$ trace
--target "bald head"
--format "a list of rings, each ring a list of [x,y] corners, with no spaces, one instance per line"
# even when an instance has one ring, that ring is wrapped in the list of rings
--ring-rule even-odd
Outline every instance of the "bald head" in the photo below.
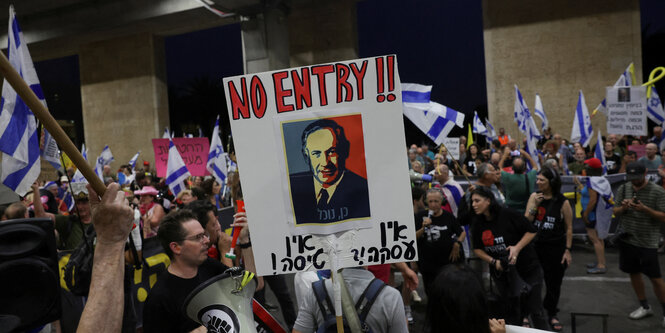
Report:
[[[26,207],[23,203],[19,202],[14,202],[16,203],[13,203],[6,209],[2,219],[5,220],[18,219],[23,218],[27,218],[29,217],[28,212]]]
[[[645,149],[646,155],[650,160],[654,158],[658,151],[658,146],[654,143],[648,143]]]
[[[443,164],[442,164],[438,166],[437,166],[435,170],[436,170],[435,175],[436,180],[441,184],[443,184],[448,181],[449,177],[449,169],[447,165]]]

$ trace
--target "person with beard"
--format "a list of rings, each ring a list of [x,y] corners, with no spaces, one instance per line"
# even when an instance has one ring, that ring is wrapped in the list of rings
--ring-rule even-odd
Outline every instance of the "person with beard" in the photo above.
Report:
[[[616,193],[616,204],[613,210],[614,215],[618,217],[624,232],[620,237],[619,248],[619,266],[622,271],[630,275],[631,284],[641,306],[630,314],[628,318],[638,320],[654,314],[647,301],[642,273],[650,279],[655,293],[663,308],[664,317],[661,324],[665,327],[665,282],[662,278],[657,251],[660,234],[660,227],[665,221],[665,189],[646,180],[646,168],[641,162],[631,162],[626,169],[626,179],[630,181],[620,186]]]
[[[538,170],[535,168],[527,172],[526,169],[526,158],[532,166],[536,164],[529,154],[522,150],[521,155],[514,158],[512,164],[513,173],[502,170],[501,173],[501,180],[506,198],[505,202],[508,207],[512,208],[522,214],[524,214],[527,202],[531,193],[535,188],[536,175]],[[504,163],[510,156],[510,151],[506,149],[499,163],[500,170]]]

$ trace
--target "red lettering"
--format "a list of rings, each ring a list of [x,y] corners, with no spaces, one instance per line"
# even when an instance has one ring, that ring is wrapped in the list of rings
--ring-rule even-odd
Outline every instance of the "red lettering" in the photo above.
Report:
[[[299,110],[303,108],[303,102],[308,107],[312,106],[311,90],[310,77],[310,73],[309,68],[301,68],[301,74],[299,77],[297,70],[292,70],[291,74],[293,85],[296,108]]]
[[[361,66],[359,70],[355,63],[351,63],[350,66],[352,72],[356,80],[357,86],[357,99],[361,101],[364,97],[364,91],[363,87],[364,77],[366,73],[368,61],[366,60],[364,61],[363,61]]]
[[[228,82],[229,88],[228,90],[230,95],[233,113],[233,119],[238,120],[241,116],[244,120],[250,118],[249,107],[249,100],[247,95],[246,78],[242,77],[240,83],[242,90],[242,100],[238,93],[234,83],[232,80]]]
[[[349,72],[350,72],[347,66],[343,64],[336,64],[336,68],[337,76],[336,74],[337,82],[337,103],[342,103],[342,90],[344,89],[346,97],[345,97],[344,101],[352,101],[353,97],[353,92],[351,84],[348,83]]]
[[[328,104],[327,99],[326,92],[325,75],[334,72],[335,70],[333,65],[322,65],[320,66],[315,66],[311,68],[312,73],[317,76],[319,90],[320,106],[325,106]]]
[[[258,118],[262,118],[265,114],[267,103],[267,98],[264,86],[258,76],[253,76],[251,82],[250,91],[254,115]]]
[[[284,103],[284,98],[292,95],[292,90],[284,90],[282,83],[282,80],[288,77],[288,72],[284,71],[285,72],[277,72],[272,75],[273,79],[275,94],[276,104],[278,113],[284,112],[293,111],[294,109],[293,105],[287,104]]]

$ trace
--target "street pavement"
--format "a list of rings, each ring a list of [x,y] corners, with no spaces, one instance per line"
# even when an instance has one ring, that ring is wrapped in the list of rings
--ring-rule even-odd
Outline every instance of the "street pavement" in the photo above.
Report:
[[[606,254],[608,273],[599,275],[590,275],[586,273],[586,263],[595,262],[595,256],[592,246],[577,237],[572,248],[573,262],[566,272],[564,279],[559,307],[560,309],[559,318],[564,327],[563,332],[573,332],[571,324],[571,313],[578,313],[607,315],[607,332],[617,333],[630,332],[650,333],[655,332],[665,332],[665,328],[661,326],[663,321],[662,308],[654,294],[650,281],[644,277],[648,302],[654,311],[654,315],[640,320],[632,320],[628,318],[628,314],[639,306],[638,302],[631,286],[628,275],[620,271],[618,267],[618,250],[614,248],[606,248]],[[603,332],[603,317],[595,316],[576,315],[576,332],[588,333]],[[423,299],[421,303],[412,305],[412,309],[415,323],[409,327],[411,332],[426,332],[425,326],[426,298],[421,284],[417,290]],[[291,289],[290,291],[295,304],[295,295],[293,289],[293,275],[287,275],[287,281]],[[268,303],[277,305],[278,303],[271,291],[266,293]],[[282,320],[280,309],[275,309],[272,313],[278,320]],[[661,269],[665,264],[665,255],[660,255]],[[396,274],[395,283],[399,284],[402,277]]]

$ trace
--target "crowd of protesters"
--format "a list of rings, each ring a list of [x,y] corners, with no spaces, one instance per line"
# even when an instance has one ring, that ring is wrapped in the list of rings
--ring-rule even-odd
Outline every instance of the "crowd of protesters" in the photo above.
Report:
[[[387,284],[392,283],[391,270],[401,272],[404,278],[399,306],[405,309],[392,312],[406,323],[414,323],[409,304],[423,300],[414,289],[418,282],[415,270],[422,275],[428,303],[428,325],[434,332],[444,325],[458,332],[478,325],[478,315],[486,320],[479,331],[503,332],[508,324],[559,331],[563,328],[557,316],[563,276],[571,262],[573,208],[561,192],[561,175],[598,177],[606,170],[607,174],[626,173],[630,182],[621,186],[616,196],[615,214],[621,222],[620,269],[630,275],[640,306],[629,318],[641,319],[654,313],[646,300],[641,274],[649,276],[665,314],[665,288],[657,258],[661,222],[665,222],[665,205],[663,200],[665,169],[659,150],[660,128],[656,128],[651,139],[609,136],[601,144],[605,165],[594,154],[594,147],[571,143],[547,129],[538,145],[538,156],[531,156],[501,128],[499,138],[484,146],[467,143],[467,138],[460,137],[459,157],[454,159],[444,145],[432,150],[428,144],[408,146],[408,164],[412,177],[412,195],[419,260],[415,263],[369,267],[369,271]],[[235,261],[223,256],[230,249],[231,237],[220,228],[217,214],[242,196],[237,172],[231,172],[222,184],[211,177],[190,177],[186,189],[176,197],[169,190],[163,178],[157,177],[146,161],[142,167],[121,166],[116,174],[106,165],[102,176],[106,185],[120,182],[117,192],[123,194],[133,212],[132,227],[125,242],[125,267],[142,260],[141,245],[147,239],[159,237],[174,265],[165,279],[177,279],[182,269],[209,266],[198,259],[188,263],[185,245],[169,248],[173,242],[179,244],[190,239],[205,248],[208,260],[216,262],[212,273],[238,264],[254,271],[249,236],[245,215],[237,215],[233,225],[242,226],[245,232],[241,242],[246,250]],[[94,221],[90,202],[98,199],[84,184],[69,181],[75,174],[71,169],[50,182],[34,183],[32,190],[19,202],[2,206],[2,220],[32,217],[46,217],[54,221],[58,251],[71,251],[81,244]],[[596,262],[587,264],[588,274],[602,274],[607,271],[603,240],[595,230],[599,217],[595,215],[595,208],[601,200],[601,193],[587,182],[578,181],[583,210],[581,215],[597,256]],[[300,289],[303,280],[296,278],[296,286],[288,286],[282,274],[259,280],[256,297],[268,310],[278,307],[265,302],[263,284],[268,282],[277,299],[287,328],[292,329],[303,306],[290,298],[289,288]],[[480,276],[467,266],[472,258],[486,263],[504,312],[492,313],[481,281],[463,276]],[[143,323],[146,332],[163,330],[179,313],[164,317],[154,304],[157,297],[148,295]],[[137,319],[131,306],[124,306],[122,332],[135,332]],[[73,322],[55,322],[56,331],[68,332],[75,330],[83,308]],[[461,290],[479,298],[462,302],[451,294]],[[180,318],[173,323],[179,328],[196,329],[196,323]],[[366,281],[364,273],[349,273],[349,281]],[[449,316],[469,318],[467,322],[456,322],[453,329]],[[390,290],[381,302],[395,302],[394,295]],[[193,236],[169,241],[179,231]],[[467,179],[469,186],[465,192],[457,179]],[[447,283],[464,280],[458,291]],[[405,326],[400,325],[381,331],[400,332]],[[472,312],[463,317],[458,310],[466,307]],[[185,224],[190,218],[198,221],[200,226]],[[638,157],[638,147],[644,147],[644,156]],[[160,282],[161,297],[168,294]],[[161,230],[162,223],[174,226]],[[125,276],[125,291],[129,279]]]
[[[416,265],[425,279],[425,291],[431,299],[431,282],[444,267],[454,266],[458,249],[468,237],[472,255],[489,264],[489,273],[500,296],[500,308],[508,311],[490,314],[504,318],[508,324],[558,331],[564,329],[557,316],[563,278],[566,268],[572,263],[573,207],[561,190],[561,176],[572,176],[581,202],[581,217],[598,260],[586,264],[587,274],[603,274],[607,272],[604,240],[596,229],[603,221],[608,227],[611,216],[596,216],[596,208],[605,204],[602,191],[596,183],[609,185],[603,175],[626,173],[626,181],[616,193],[614,212],[620,222],[617,236],[620,253],[620,269],[629,275],[641,307],[629,314],[630,319],[641,319],[654,313],[647,303],[641,273],[649,277],[664,311],[663,326],[665,326],[665,290],[656,253],[665,249],[659,228],[665,220],[665,200],[655,200],[656,196],[665,194],[665,164],[661,156],[665,156],[665,145],[661,145],[662,129],[655,126],[652,137],[638,137],[609,135],[597,143],[603,155],[602,159],[596,153],[595,145],[584,146],[576,142],[571,143],[547,128],[538,144],[538,156],[531,156],[501,128],[499,138],[488,143],[485,149],[475,143],[467,144],[467,137],[460,137],[459,157],[454,160],[443,145],[432,151],[427,144],[407,147],[411,175],[432,174],[432,183],[412,175],[414,202],[424,200],[415,217],[420,259]],[[431,234],[446,235],[446,242],[433,242]],[[455,177],[468,183],[467,191],[463,192]],[[438,257],[437,269],[431,270],[431,257]],[[438,216],[446,216],[446,222],[433,223]],[[445,225],[446,233],[441,233],[439,225]],[[431,206],[436,204],[441,201],[441,209]],[[447,275],[454,274],[455,270],[447,270]],[[445,191],[433,191],[429,188],[437,188]],[[427,197],[420,193],[427,189]],[[546,295],[541,298],[543,287]]]

